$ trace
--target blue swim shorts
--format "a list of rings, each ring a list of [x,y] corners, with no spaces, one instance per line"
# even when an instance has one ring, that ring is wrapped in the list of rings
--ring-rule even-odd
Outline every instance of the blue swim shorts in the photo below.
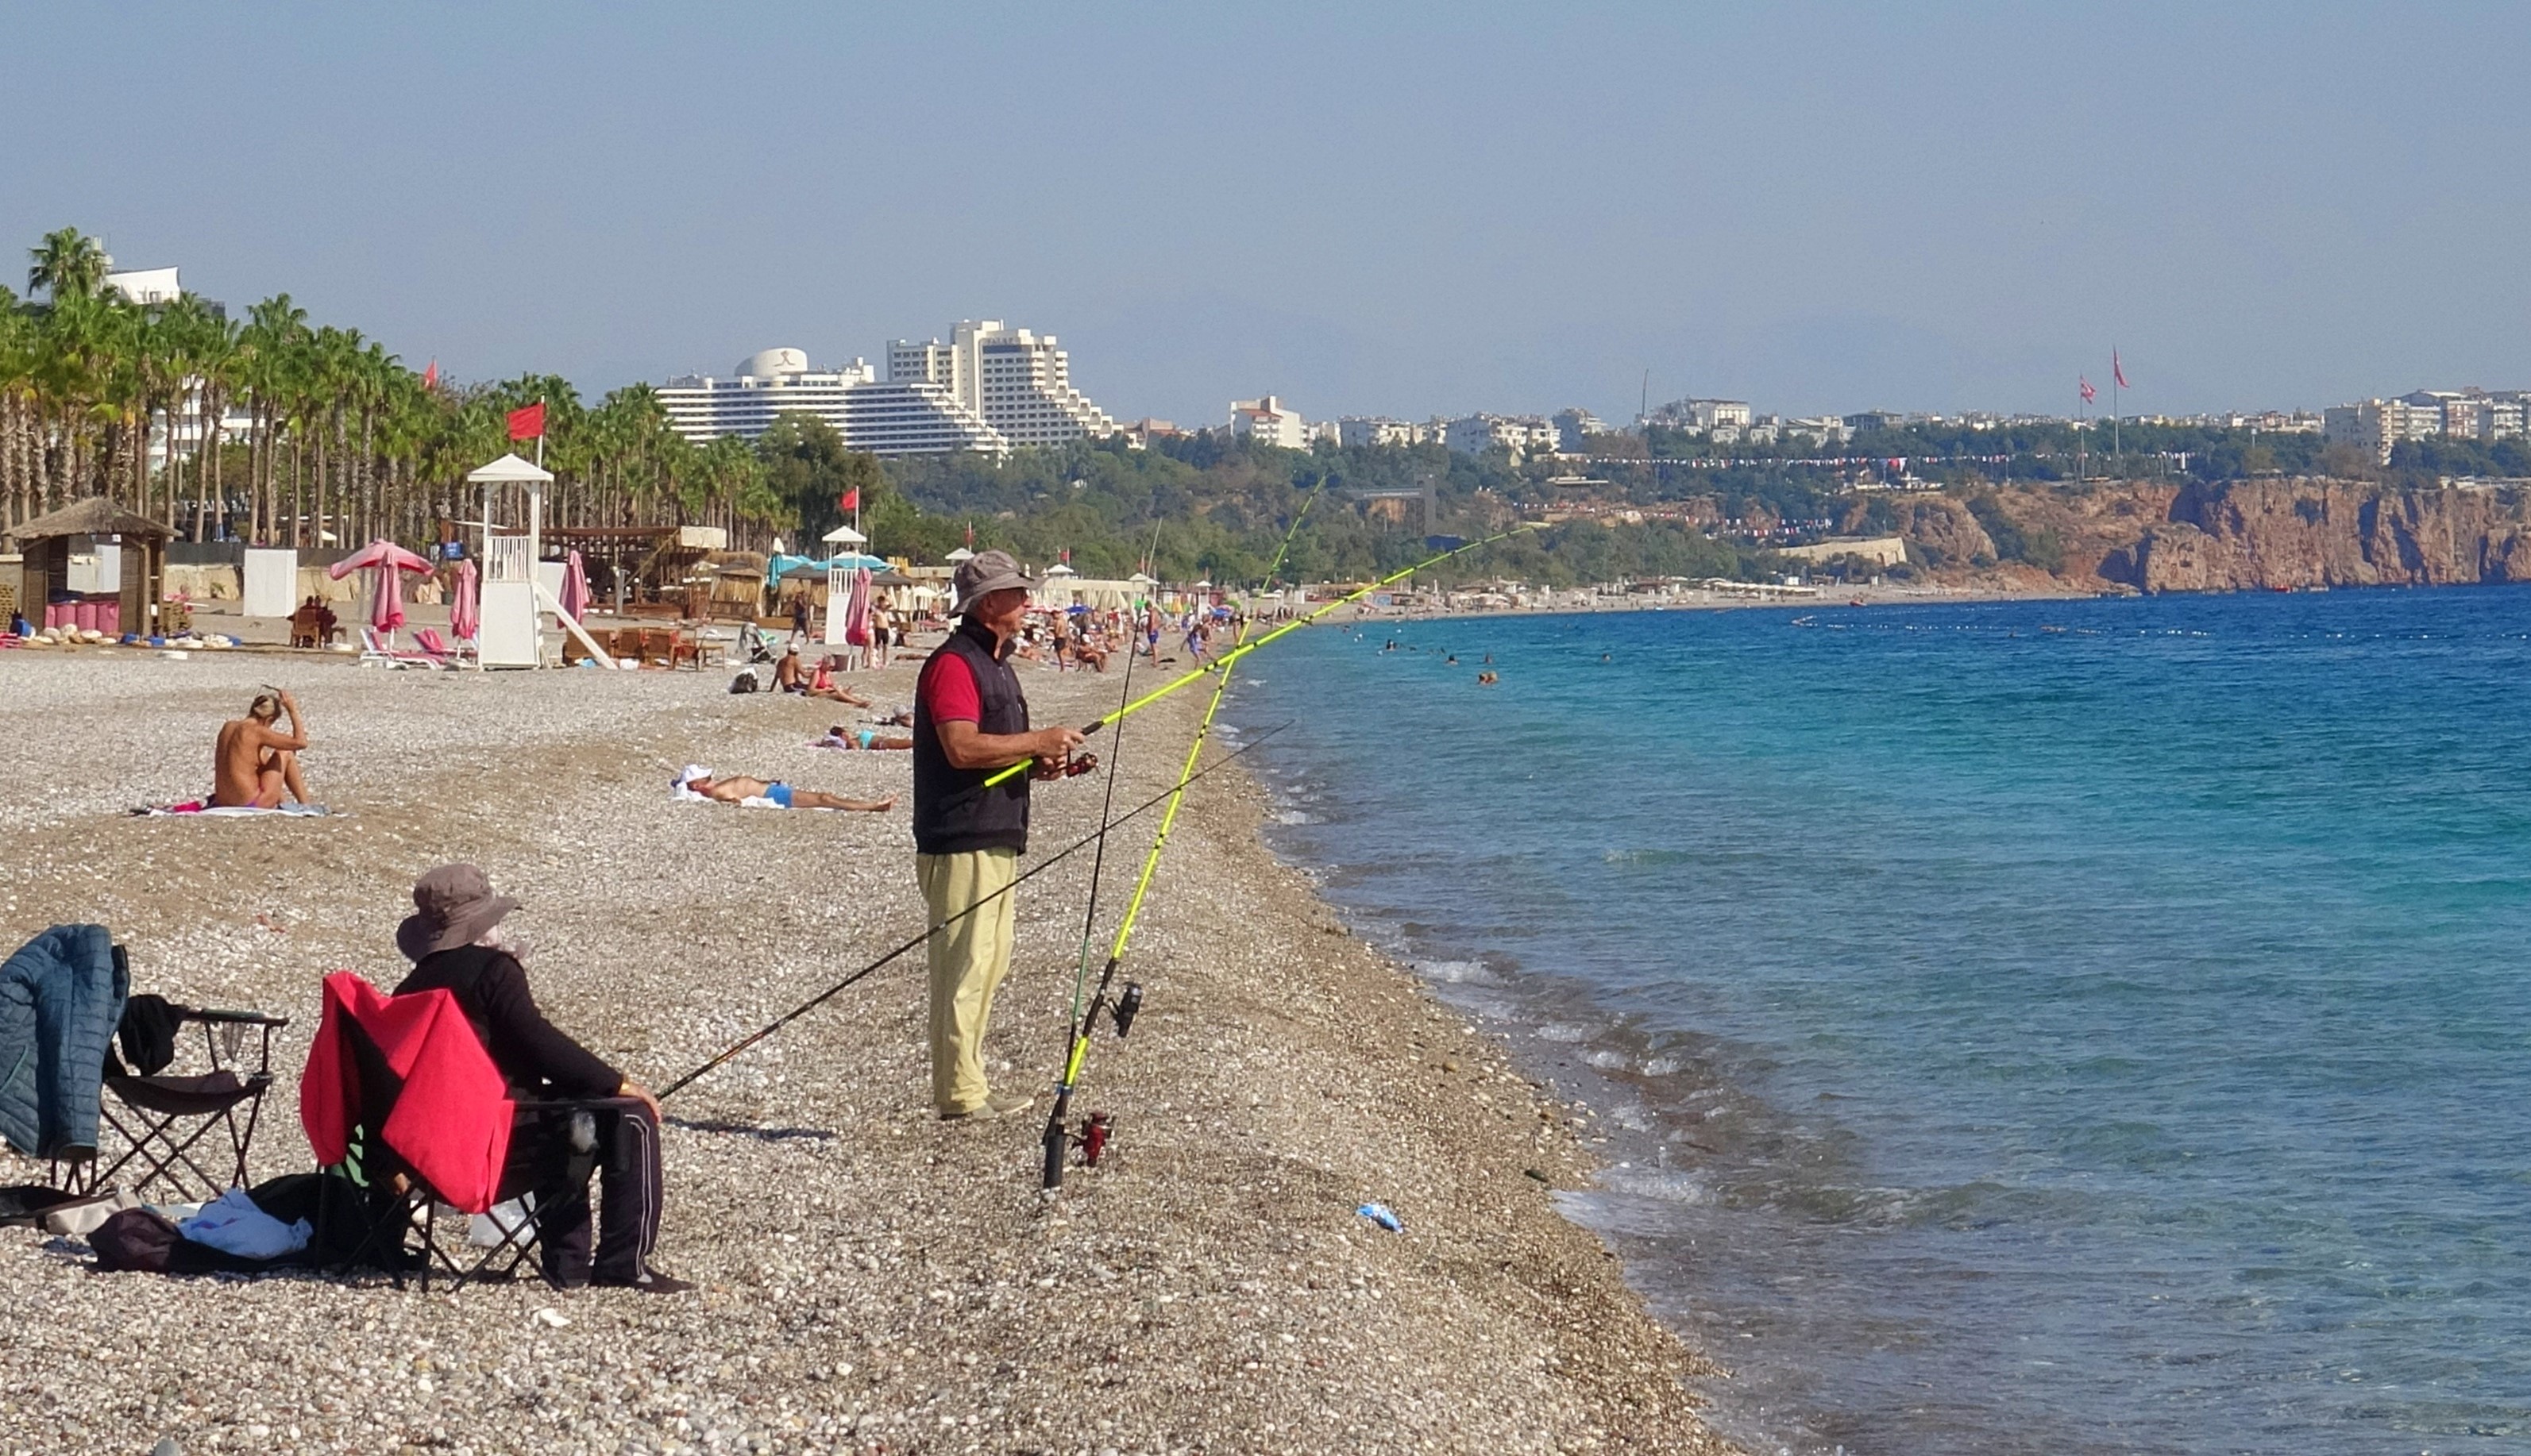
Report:
[[[768,784],[764,797],[777,806],[786,810],[792,808],[793,798],[793,788],[786,783],[775,782]]]

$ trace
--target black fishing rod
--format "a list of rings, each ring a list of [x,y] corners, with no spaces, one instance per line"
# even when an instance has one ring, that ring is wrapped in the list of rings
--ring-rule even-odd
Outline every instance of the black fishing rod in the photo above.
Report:
[[[1165,802],[1180,790],[1168,788],[1101,824],[1099,829],[1079,839],[1015,877],[1011,883],[893,948],[757,1032],[735,1043],[657,1092],[662,1101],[717,1067],[724,1064],[862,980],[929,940],[935,934],[990,904],[1076,852],[1098,841],[1112,827],[1135,818]],[[1287,721],[1260,733],[1239,748],[1218,757],[1195,776],[1199,779],[1213,773],[1291,724]]]
[[[1222,655],[1207,666],[1194,670],[1085,725],[1080,731],[1089,736],[1196,682],[1208,673],[1226,672],[1238,659],[1294,631],[1312,625],[1337,609],[1357,601],[1378,589],[1457,556],[1541,528],[1544,523],[1524,523],[1511,530],[1441,552],[1365,586]],[[993,787],[1027,769],[1025,762],[1005,767],[984,780],[984,787]]]
[[[1120,1038],[1126,1036],[1144,999],[1141,984],[1129,981],[1112,1005],[1108,997],[1162,853],[1230,681],[1230,671],[1225,664],[1205,712],[1196,729],[1155,837],[1142,868],[1094,993],[1083,1003],[1088,980],[1090,925],[1086,917],[1082,958],[1067,1025],[1070,1042],[1055,1085],[1053,1102],[1041,1139],[1042,1162],[1041,1189],[1049,1193],[1059,1189],[1074,1139],[1068,1124],[1069,1110],[1101,1011],[1106,1011]],[[1323,474],[1292,520],[1266,573],[1269,582],[1280,567],[1328,478]],[[1086,1162],[1095,1167],[1103,1149],[1109,1129],[1104,1114],[1094,1112],[1080,1137]],[[1253,594],[1233,641],[1233,657],[1254,616]],[[1094,916],[1097,881],[1094,874],[1092,912]]]

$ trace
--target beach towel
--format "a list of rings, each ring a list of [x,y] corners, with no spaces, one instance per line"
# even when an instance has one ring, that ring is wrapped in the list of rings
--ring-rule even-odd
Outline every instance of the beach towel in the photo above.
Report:
[[[231,1188],[189,1219],[177,1224],[178,1232],[187,1239],[240,1258],[266,1260],[305,1250],[313,1234],[312,1223],[305,1219],[286,1225],[259,1207],[245,1188]]]
[[[177,804],[142,806],[130,812],[133,816],[199,815],[204,816],[337,816],[325,806],[297,804],[268,808],[246,806],[214,806],[205,801],[189,801]]]

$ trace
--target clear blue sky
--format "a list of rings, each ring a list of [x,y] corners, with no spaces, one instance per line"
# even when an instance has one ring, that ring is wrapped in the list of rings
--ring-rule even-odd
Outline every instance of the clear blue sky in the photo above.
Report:
[[[182,264],[188,286],[237,307],[274,292],[465,378],[553,369],[591,390],[732,363],[777,343],[831,362],[988,316],[1058,334],[1083,386],[1115,415],[1216,422],[1233,396],[1273,390],[1309,415],[1592,409],[1630,417],[1647,367],[1655,398],[1724,394],[1787,413],[1873,407],[2069,410],[2078,368],[2103,381],[2112,340],[2125,351],[2136,410],[2316,405],[2433,384],[2531,385],[2531,16],[2499,6],[445,6],[80,7],[17,3],[0,16],[0,243],[15,252],[65,223],[103,235],[121,265]]]

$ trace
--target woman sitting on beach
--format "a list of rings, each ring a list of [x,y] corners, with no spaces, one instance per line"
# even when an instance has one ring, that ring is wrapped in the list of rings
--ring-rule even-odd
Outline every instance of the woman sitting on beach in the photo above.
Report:
[[[878,801],[859,801],[815,791],[797,789],[787,783],[738,775],[715,777],[703,765],[690,765],[671,784],[679,798],[698,798],[735,804],[758,799],[779,809],[825,810],[883,812],[893,808],[894,796]]]

